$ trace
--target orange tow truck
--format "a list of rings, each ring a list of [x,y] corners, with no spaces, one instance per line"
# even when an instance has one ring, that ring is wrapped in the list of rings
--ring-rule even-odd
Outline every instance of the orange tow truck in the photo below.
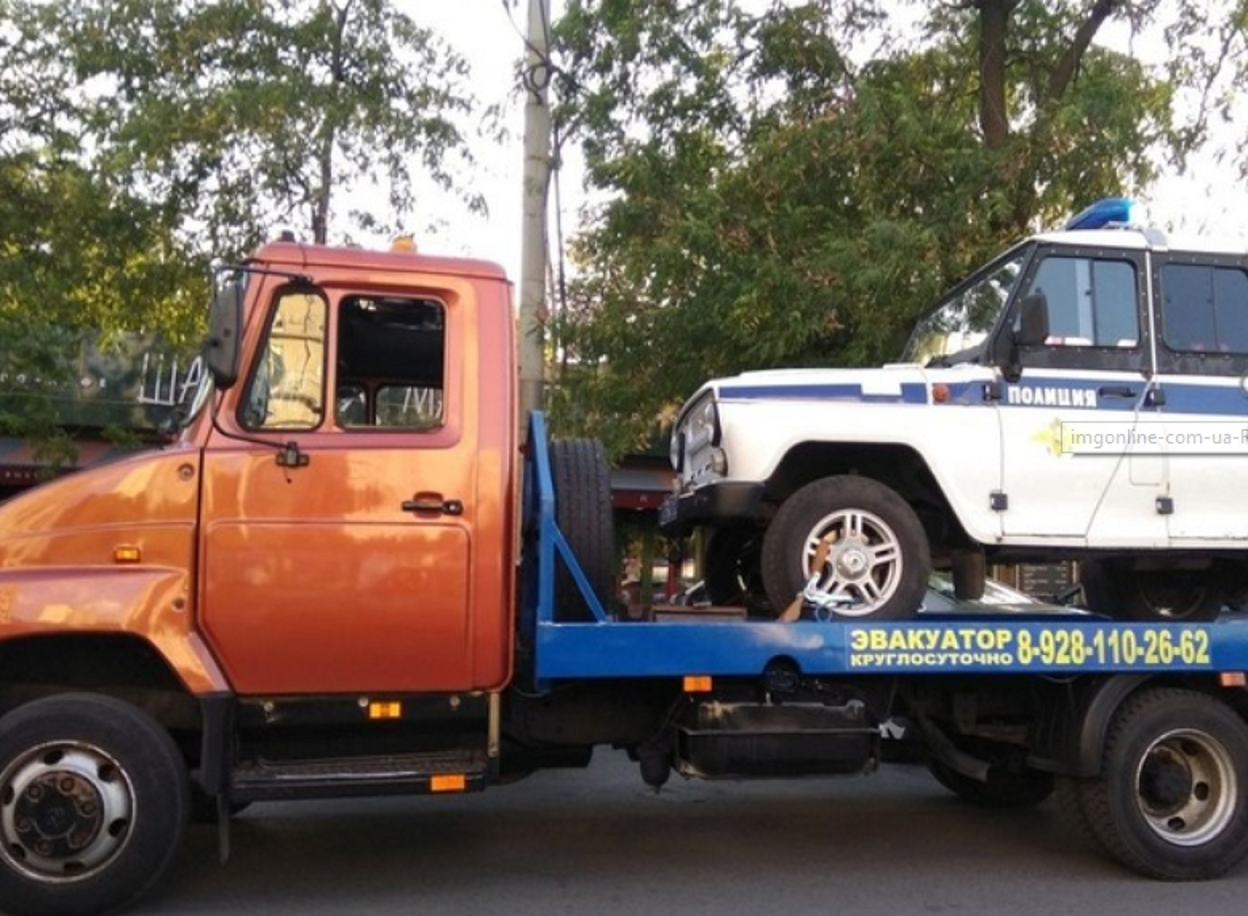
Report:
[[[626,748],[654,787],[671,775],[736,778],[868,773],[900,743],[921,748],[938,780],[970,801],[998,806],[1034,805],[1055,791],[1069,792],[1108,851],[1140,873],[1169,878],[1209,878],[1248,855],[1248,622],[1129,623],[1073,612],[859,621],[813,612],[791,620],[688,612],[620,620],[606,602],[616,579],[608,470],[601,447],[590,440],[548,441],[540,414],[518,435],[511,284],[492,263],[278,242],[217,273],[204,358],[208,371],[173,444],[48,482],[0,505],[0,910],[19,916],[64,916],[113,910],[134,901],[166,871],[191,817],[217,820],[224,853],[230,815],[248,803],[279,799],[474,791],[543,767],[585,765],[595,745]]]

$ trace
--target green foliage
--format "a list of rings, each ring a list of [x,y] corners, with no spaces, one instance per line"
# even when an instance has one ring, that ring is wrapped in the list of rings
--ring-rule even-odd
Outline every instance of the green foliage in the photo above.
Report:
[[[273,225],[289,225],[316,241],[350,239],[352,231],[398,232],[416,209],[421,175],[443,188],[453,186],[452,163],[472,164],[460,119],[472,110],[465,61],[386,0],[219,0],[189,3],[172,0],[122,0],[109,3],[35,5],[34,11],[51,46],[69,50],[76,83],[87,88],[90,122],[105,168],[140,193],[176,209],[185,223],[203,227],[213,253],[242,253],[273,233]],[[348,208],[334,196],[335,189],[376,186],[386,204],[381,210]],[[484,204],[468,190],[469,206]]]
[[[286,226],[312,241],[351,242],[355,233],[392,234],[408,230],[413,219],[437,220],[418,207],[426,190],[456,187],[458,171],[472,164],[464,123],[474,109],[464,60],[385,0],[0,0],[0,231],[0,433],[48,439],[63,419],[56,408],[73,377],[83,340],[99,340],[105,350],[134,332],[159,333],[175,347],[196,336],[207,295],[207,265],[210,258],[235,259]],[[470,186],[460,193],[469,208],[485,206]]]
[[[108,348],[128,329],[159,328],[176,344],[197,335],[201,304],[206,298],[206,264],[178,243],[153,206],[110,189],[105,182],[72,162],[21,154],[0,160],[0,434],[37,439],[56,461],[72,457],[62,428],[77,418],[64,412],[76,399],[69,396],[82,381],[76,367],[87,328]]]
[[[932,298],[1017,237],[1104,196],[1144,186],[1152,177],[1159,149],[1182,151],[1184,140],[1171,126],[1172,85],[1128,58],[1095,46],[1079,47],[1090,4],[1070,2],[1016,4],[1000,0],[940,7],[916,29],[894,28],[885,5],[873,2],[776,4],[756,14],[731,1],[572,0],[558,26],[563,72],[561,116],[575,128],[587,161],[587,184],[600,202],[572,248],[578,269],[567,309],[555,318],[555,337],[564,359],[549,405],[558,424],[602,434],[616,452],[644,445],[697,386],[710,377],[758,368],[871,364],[896,357],[916,316]],[[981,89],[982,7],[1011,10],[1000,76],[1007,102],[1000,145],[986,143]]]

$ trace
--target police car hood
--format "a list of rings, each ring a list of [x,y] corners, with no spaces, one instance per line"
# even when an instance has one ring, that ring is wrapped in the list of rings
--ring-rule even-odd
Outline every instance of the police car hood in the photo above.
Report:
[[[708,382],[702,389],[714,391],[717,400],[772,398],[780,399],[863,400],[879,402],[897,401],[922,404],[929,400],[931,386],[940,383],[955,385],[991,380],[996,374],[991,368],[970,363],[944,368],[928,368],[913,364],[897,364],[876,368],[854,369],[784,369],[749,372]]]

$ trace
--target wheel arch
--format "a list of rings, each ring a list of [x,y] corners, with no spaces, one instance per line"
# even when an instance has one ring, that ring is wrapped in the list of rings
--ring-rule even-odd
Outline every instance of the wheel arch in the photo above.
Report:
[[[1059,710],[1047,731],[1049,741],[1034,748],[1043,757],[1051,757],[1064,774],[1082,778],[1092,778],[1100,774],[1105,745],[1114,716],[1131,697],[1145,690],[1168,687],[1194,691],[1206,694],[1223,702],[1248,723],[1248,692],[1242,689],[1233,691],[1220,687],[1213,676],[1180,676],[1161,674],[1118,674],[1085,682],[1074,703],[1067,706],[1055,704],[1054,709]]]
[[[171,665],[152,644],[135,635],[120,633],[37,635],[17,638],[0,642],[0,714],[34,699],[62,693],[87,692],[112,696],[141,709],[172,732],[196,733],[201,727],[201,711],[199,701],[183,684]]]
[[[972,546],[976,543],[969,535],[925,459],[911,446],[898,443],[806,442],[795,446],[787,452],[767,481],[766,500],[776,506],[797,490],[816,479],[836,475],[859,475],[870,478],[893,489],[913,506],[923,524],[930,543],[935,549]]]

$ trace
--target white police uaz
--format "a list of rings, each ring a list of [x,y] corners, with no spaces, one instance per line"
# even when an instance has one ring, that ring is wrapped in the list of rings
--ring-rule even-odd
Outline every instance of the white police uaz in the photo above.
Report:
[[[678,536],[701,528],[707,535],[707,584],[712,600],[780,613],[815,576],[818,591],[838,597],[843,615],[877,619],[908,617],[920,604],[931,565],[953,569],[960,595],[973,598],[981,586],[985,561],[1080,559],[1086,598],[1093,609],[1124,619],[1209,619],[1248,582],[1248,396],[1241,382],[1248,371],[1248,248],[1208,241],[1180,245],[1129,223],[1129,201],[1113,199],[1095,204],[1060,231],[1036,235],[1004,253],[940,300],[917,324],[902,363],[871,370],[783,370],[747,373],[706,383],[682,409],[672,435],[672,457],[681,489],[662,509],[663,529]]]

